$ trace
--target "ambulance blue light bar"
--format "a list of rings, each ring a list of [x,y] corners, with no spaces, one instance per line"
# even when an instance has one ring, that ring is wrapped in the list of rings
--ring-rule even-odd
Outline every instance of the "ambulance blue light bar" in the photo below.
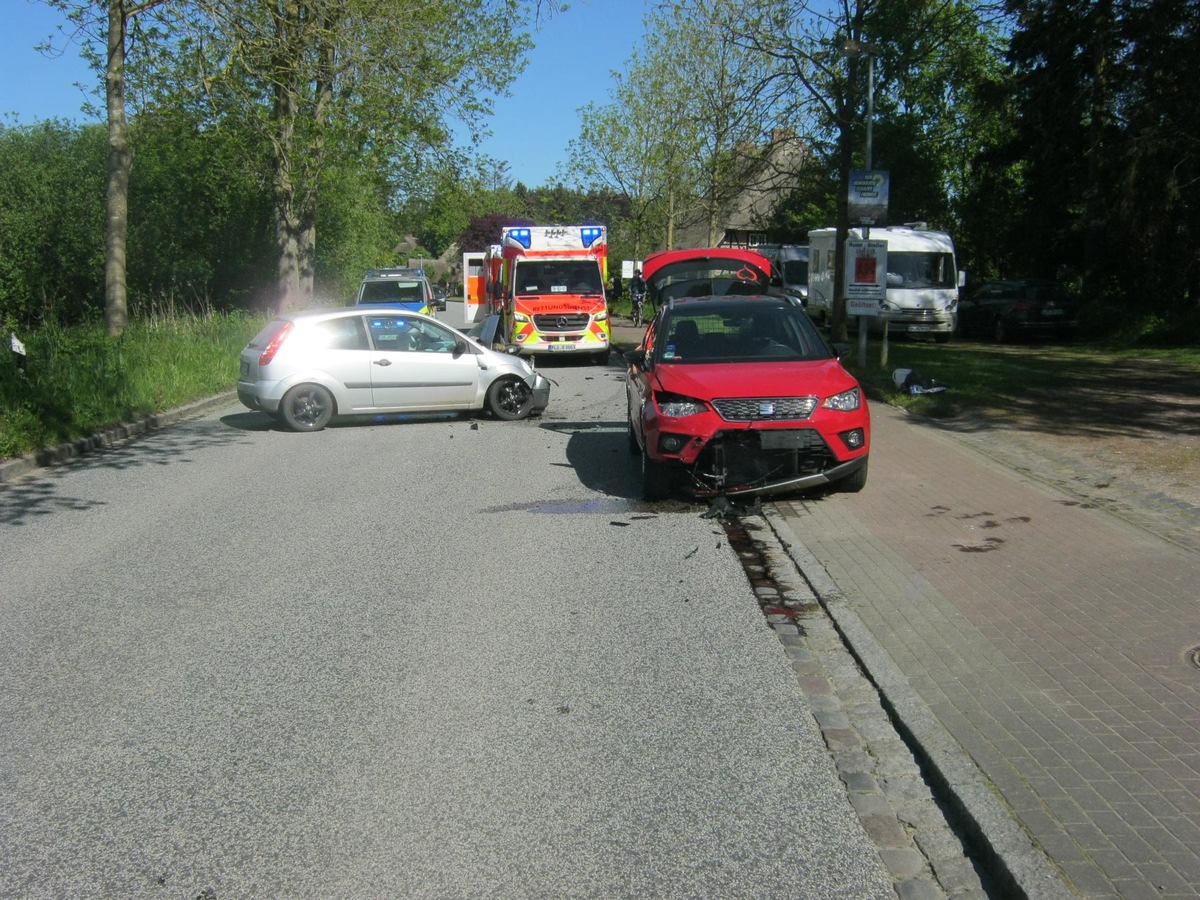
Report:
[[[585,248],[589,248],[594,243],[603,236],[605,230],[601,227],[589,226],[585,226],[580,229],[582,243]]]
[[[508,227],[505,232],[505,237],[508,242],[518,245],[527,250],[532,246],[532,229],[528,227]],[[589,248],[604,237],[606,229],[602,226],[583,226],[579,228],[581,246],[585,248]],[[556,227],[548,230],[548,237],[559,240],[568,237],[574,229],[566,227]]]

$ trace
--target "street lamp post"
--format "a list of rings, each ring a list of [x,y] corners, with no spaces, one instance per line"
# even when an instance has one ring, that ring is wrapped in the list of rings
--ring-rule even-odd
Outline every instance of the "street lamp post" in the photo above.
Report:
[[[867,42],[855,40],[847,40],[842,44],[841,55],[849,59],[855,59],[866,56],[868,60],[868,89],[866,123],[866,147],[865,170],[871,170],[873,161],[872,152],[873,102],[874,89],[873,60],[880,52],[878,47]]]
[[[841,55],[848,59],[856,59],[866,56],[868,63],[868,89],[867,98],[865,171],[872,171],[873,153],[872,139],[873,119],[874,72],[873,60],[879,53],[879,47],[864,41],[848,40],[841,45]],[[865,366],[867,343],[867,316],[859,316],[858,365]],[[883,325],[882,365],[886,365],[887,351],[887,320],[885,315]],[[870,240],[870,224],[863,224],[863,240]]]

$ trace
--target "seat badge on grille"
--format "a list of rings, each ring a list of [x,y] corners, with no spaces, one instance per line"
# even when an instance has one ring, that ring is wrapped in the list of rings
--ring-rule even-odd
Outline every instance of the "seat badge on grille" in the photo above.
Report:
[[[775,415],[775,403],[769,400],[759,401],[758,411],[760,416],[768,417]]]

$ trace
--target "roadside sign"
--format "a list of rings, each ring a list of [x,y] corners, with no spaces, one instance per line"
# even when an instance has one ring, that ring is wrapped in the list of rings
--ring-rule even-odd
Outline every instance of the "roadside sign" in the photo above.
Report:
[[[848,315],[878,316],[882,302],[886,297],[887,241],[847,240],[846,245],[845,282],[846,286],[847,310]]]
[[[848,188],[848,205],[850,220],[854,224],[868,226],[885,226],[887,222],[888,205],[890,182],[890,172],[883,170],[851,170]]]

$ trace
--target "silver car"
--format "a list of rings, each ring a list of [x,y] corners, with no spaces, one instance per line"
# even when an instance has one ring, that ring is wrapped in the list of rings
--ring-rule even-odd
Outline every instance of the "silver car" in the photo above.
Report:
[[[516,420],[543,411],[549,402],[549,382],[526,361],[511,353],[494,350],[430,317],[397,307],[348,308],[311,310],[282,315],[269,322],[241,352],[237,392],[243,406],[265,412],[298,431],[320,431],[336,416],[453,410],[486,410],[501,420]]]

